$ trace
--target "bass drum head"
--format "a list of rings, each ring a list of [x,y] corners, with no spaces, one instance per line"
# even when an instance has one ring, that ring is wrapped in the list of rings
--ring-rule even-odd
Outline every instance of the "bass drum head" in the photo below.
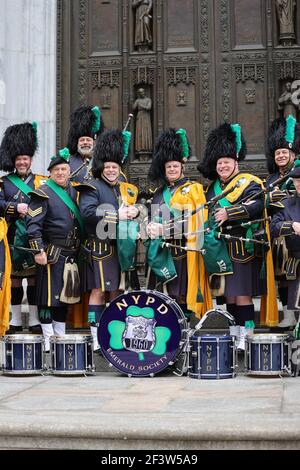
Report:
[[[98,330],[98,338],[102,353],[109,363],[119,371],[130,376],[151,376],[162,371],[175,361],[180,351],[181,346],[182,332],[187,326],[184,315],[178,304],[167,296],[155,291],[132,291],[128,293],[124,293],[112,301],[102,313]]]

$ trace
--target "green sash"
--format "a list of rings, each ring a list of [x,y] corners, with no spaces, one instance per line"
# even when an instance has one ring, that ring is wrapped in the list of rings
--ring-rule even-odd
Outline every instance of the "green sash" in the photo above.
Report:
[[[217,196],[221,194],[223,190],[222,189],[219,178],[217,179],[214,184],[214,191]],[[224,197],[218,201],[219,204],[222,208],[231,206],[231,203]]]
[[[172,199],[172,194],[170,190],[167,186],[164,186],[163,193],[163,198],[165,203],[169,209],[171,213],[174,217],[176,217],[180,216],[181,212],[171,207],[170,203],[171,197]]]
[[[23,193],[27,196],[33,189],[23,181],[20,177],[15,174],[9,174],[8,176],[7,174],[7,179],[12,183]]]
[[[73,213],[80,225],[82,233],[84,233],[84,224],[81,215],[77,206],[67,192],[53,180],[49,179],[45,184],[49,186],[57,195],[63,202],[71,211]]]

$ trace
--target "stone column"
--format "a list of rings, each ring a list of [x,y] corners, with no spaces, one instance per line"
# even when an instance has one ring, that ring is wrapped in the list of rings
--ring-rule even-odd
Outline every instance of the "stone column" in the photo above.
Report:
[[[1,23],[0,34],[0,130],[1,138],[7,126],[17,123],[34,120],[38,122],[38,129],[39,149],[34,158],[33,169],[36,172],[44,173],[50,158],[55,152],[56,106],[56,0],[0,0]]]

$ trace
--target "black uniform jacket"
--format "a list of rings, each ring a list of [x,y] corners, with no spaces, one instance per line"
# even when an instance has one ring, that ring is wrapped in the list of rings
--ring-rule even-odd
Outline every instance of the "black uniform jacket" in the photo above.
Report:
[[[283,202],[286,198],[288,196],[288,192],[285,190],[291,191],[295,190],[293,183],[292,178],[287,178],[279,184],[276,184],[267,195],[267,206],[268,214],[272,217],[276,212],[284,207]],[[279,172],[270,175],[267,179],[264,186],[268,189],[275,181],[283,176]],[[286,195],[282,194],[280,197],[280,192],[286,192]],[[279,192],[278,190],[279,187]]]
[[[296,194],[288,199],[284,200],[283,204],[284,208],[276,213],[273,217],[270,227],[272,237],[285,236],[286,245],[289,252],[289,256],[297,258],[300,258],[300,237],[294,234],[294,231],[292,227],[293,222],[300,222],[300,196]]]
[[[91,179],[91,175],[89,173],[88,175],[89,160],[83,160],[83,158],[78,154],[77,154],[70,157],[70,163],[69,161],[71,174],[79,170],[74,176],[73,178],[71,175],[71,180],[75,182],[81,183],[85,183]]]
[[[89,184],[77,186],[76,189],[80,192],[79,205],[81,214],[85,224],[85,228],[89,238],[96,238],[97,234],[97,226],[99,222],[103,227],[108,226],[111,224],[116,225],[118,221],[118,210],[121,204],[121,200],[119,184],[112,186],[102,179],[94,179],[89,182]],[[109,238],[110,229],[107,229],[107,237]]]
[[[30,200],[30,196],[27,196],[16,187],[6,176],[2,176],[0,183],[0,211],[1,215],[5,217],[8,222],[19,217],[17,210],[17,205],[21,203],[25,203],[29,204]],[[33,189],[34,189],[34,183],[35,175],[32,173],[22,180],[27,182],[25,183]]]
[[[247,237],[247,228],[242,227],[240,223],[252,220],[263,218],[264,204],[264,195],[261,194],[247,202],[247,199],[253,196],[261,191],[261,186],[254,181],[251,181],[240,196],[235,201],[231,206],[226,207],[228,218],[226,222],[222,224],[222,232],[229,234],[235,237]],[[228,241],[229,253],[233,261],[246,262],[252,258],[253,258],[253,254],[248,253],[245,246],[245,242],[236,240]],[[212,183],[207,190],[206,197],[207,201],[210,201],[216,195],[214,189],[214,184]],[[221,207],[217,202],[216,205],[210,207],[210,212],[213,213],[215,209]],[[222,187],[222,191],[225,191],[230,179]],[[231,230],[227,230],[228,226],[232,226]]]
[[[57,246],[68,248],[74,248],[78,247],[80,238],[80,225],[73,213],[59,197],[49,186],[44,185],[31,193],[31,200],[29,206],[28,214],[26,218],[27,231],[31,248],[38,250],[45,249],[50,244]],[[73,186],[69,183],[66,190],[69,195],[76,203],[77,196],[77,192]]]

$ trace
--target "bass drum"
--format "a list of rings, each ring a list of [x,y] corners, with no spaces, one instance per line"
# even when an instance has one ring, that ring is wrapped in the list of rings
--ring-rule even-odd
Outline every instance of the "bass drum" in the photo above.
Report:
[[[103,312],[98,329],[98,338],[102,353],[109,363],[119,371],[130,376],[136,376],[140,377],[151,376],[160,372],[176,361],[186,339],[187,331],[187,323],[184,315],[178,304],[166,295],[156,291],[136,291],[126,292],[112,301]]]

